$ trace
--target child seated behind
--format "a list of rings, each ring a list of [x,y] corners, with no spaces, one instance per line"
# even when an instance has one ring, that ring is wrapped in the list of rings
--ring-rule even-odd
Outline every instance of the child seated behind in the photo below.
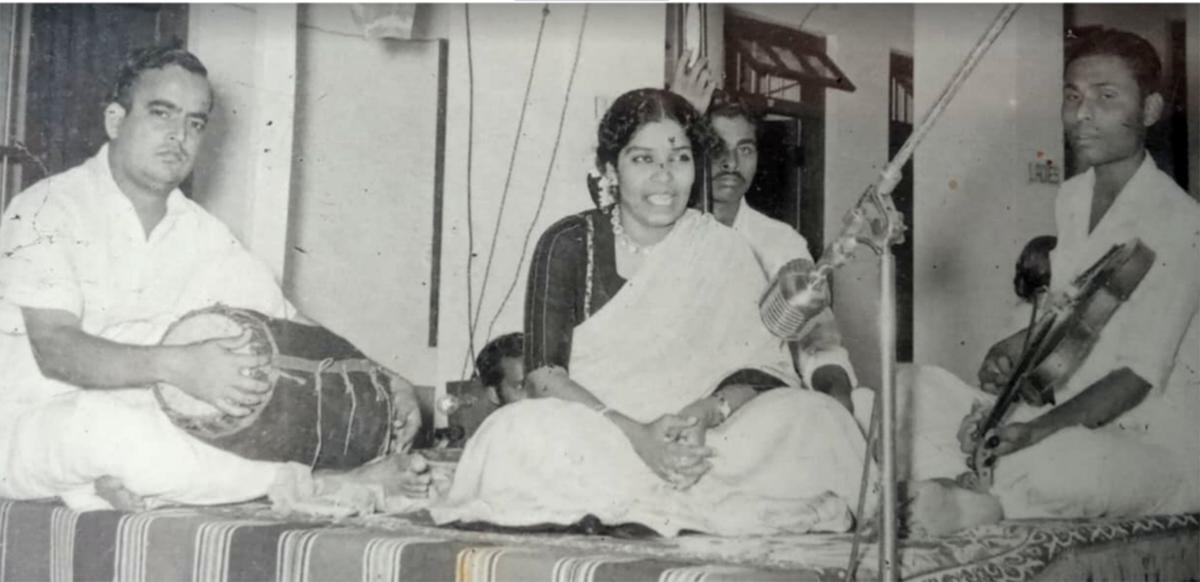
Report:
[[[475,381],[460,383],[454,402],[445,412],[448,416],[449,426],[433,432],[434,447],[460,448],[490,414],[500,407],[526,398],[528,394],[524,387],[524,363],[523,334],[518,331],[497,337],[484,346],[475,360]]]
[[[528,396],[524,386],[524,363],[523,334],[518,331],[494,338],[481,350],[476,359],[476,370],[481,382],[486,389],[488,398],[496,407],[521,400]]]

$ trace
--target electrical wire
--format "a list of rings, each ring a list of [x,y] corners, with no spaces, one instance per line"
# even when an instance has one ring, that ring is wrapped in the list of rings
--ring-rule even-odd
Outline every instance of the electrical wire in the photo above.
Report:
[[[556,136],[541,189],[538,205],[526,231],[522,245],[522,251],[511,281],[506,293],[488,327],[487,336],[490,340],[495,325],[512,294],[517,284],[527,255],[529,242],[533,231],[539,219],[545,203],[549,183],[557,156],[565,123],[565,119],[580,58],[583,39],[588,17],[588,5],[584,3],[584,10],[576,42],[576,48],[558,124]]]
[[[517,123],[514,139],[493,232],[478,299],[476,300],[473,313],[469,313],[469,333],[474,337],[480,318],[492,267],[503,216],[510,190],[517,155],[523,133],[524,123],[545,29],[546,22],[550,12],[549,5],[543,5],[542,13],[526,84],[525,91]],[[462,374],[465,377],[469,362],[475,355],[473,343],[470,351],[465,359]]]
[[[468,358],[475,353],[474,342],[474,328],[472,323],[473,287],[472,268],[474,252],[472,190],[474,126],[474,86],[473,57],[470,24],[470,4],[464,4],[465,32],[465,39],[468,74],[468,124],[466,190],[467,233],[468,243],[467,266],[466,272],[467,286],[467,317],[469,334],[468,341]]]
[[[475,353],[475,337],[489,280],[504,211],[510,189],[512,176],[515,166],[516,157],[523,132],[523,126],[545,29],[546,21],[549,15],[549,4],[542,6],[542,13],[527,80],[525,92],[518,120],[508,168],[502,193],[479,294],[476,301],[473,295],[473,278],[471,273],[474,256],[471,193],[468,186],[468,234],[470,255],[468,259],[468,350],[465,354],[460,376],[465,379]],[[467,13],[468,22],[467,38],[469,69],[471,73],[471,93],[470,98],[472,114],[474,105],[472,53],[470,44],[469,7]],[[468,139],[468,152],[473,142],[473,133]],[[470,166],[468,172],[468,184],[470,184]]]
[[[822,6],[818,3],[812,6],[802,18],[799,23],[795,28],[797,30],[803,31],[803,27],[811,17],[816,10]]]

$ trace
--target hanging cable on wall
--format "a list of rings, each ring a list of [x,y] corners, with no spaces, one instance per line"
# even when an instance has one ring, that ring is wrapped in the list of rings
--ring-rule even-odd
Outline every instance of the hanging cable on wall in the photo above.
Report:
[[[512,294],[519,280],[528,251],[529,242],[533,231],[537,224],[544,206],[550,180],[556,160],[565,124],[565,120],[582,48],[582,42],[588,18],[588,5],[584,3],[584,10],[576,41],[575,53],[561,111],[554,143],[540,193],[539,201],[533,217],[528,226],[522,244],[520,257],[507,291],[489,324],[486,337],[490,340],[494,327]]]
[[[466,192],[467,233],[468,247],[466,276],[467,282],[467,316],[469,333],[468,338],[468,358],[475,353],[474,342],[474,328],[472,323],[473,287],[472,268],[474,253],[472,190],[473,160],[474,124],[474,85],[472,39],[470,25],[470,4],[464,4],[465,30],[465,39],[468,75],[468,122]]]
[[[472,156],[468,155],[468,233],[469,245],[468,268],[468,315],[469,351],[465,356],[461,376],[465,378],[471,361],[476,353],[474,340],[489,280],[502,220],[508,197],[517,154],[523,132],[524,122],[547,19],[550,13],[549,5],[543,5],[540,22],[530,66],[524,95],[519,115],[508,167],[502,193],[479,294],[477,302],[473,297],[473,280],[471,274],[474,255],[470,178],[471,172],[470,161]],[[467,6],[467,39],[469,70],[472,71],[469,19],[469,6]],[[470,97],[472,116],[474,103],[473,78],[472,73]],[[468,141],[468,152],[474,139],[472,134]]]

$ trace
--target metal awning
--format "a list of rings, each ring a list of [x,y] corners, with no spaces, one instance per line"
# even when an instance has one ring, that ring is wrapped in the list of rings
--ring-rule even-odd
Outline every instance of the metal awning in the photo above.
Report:
[[[831,89],[854,92],[856,87],[826,52],[824,38],[798,30],[726,12],[726,73],[732,82],[729,88],[742,97],[753,101],[766,100],[769,109],[792,114],[800,114],[811,109],[810,101],[813,89]],[[811,95],[807,100],[803,95]]]
[[[761,75],[781,78],[800,84],[812,84],[850,92],[856,91],[856,87],[826,53],[808,50],[801,46],[776,43],[769,39],[739,38],[734,47],[728,47],[740,53],[746,65],[753,69]]]

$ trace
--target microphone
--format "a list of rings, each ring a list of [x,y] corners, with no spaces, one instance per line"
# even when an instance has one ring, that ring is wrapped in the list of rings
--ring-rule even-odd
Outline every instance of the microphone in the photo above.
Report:
[[[830,299],[826,278],[812,261],[799,258],[787,263],[781,268],[759,302],[760,317],[767,328],[773,335],[785,340],[797,340],[808,323],[830,305]]]
[[[890,245],[903,241],[903,219],[895,209],[888,193],[899,182],[900,174],[888,167],[881,174],[879,183],[868,188],[843,219],[843,229],[835,239],[826,247],[817,263],[801,258],[794,259],[780,268],[759,303],[760,316],[764,324],[772,334],[782,339],[792,341],[799,339],[810,321],[830,305],[828,279],[835,269],[845,264],[853,257],[858,246],[863,243],[882,255]]]

